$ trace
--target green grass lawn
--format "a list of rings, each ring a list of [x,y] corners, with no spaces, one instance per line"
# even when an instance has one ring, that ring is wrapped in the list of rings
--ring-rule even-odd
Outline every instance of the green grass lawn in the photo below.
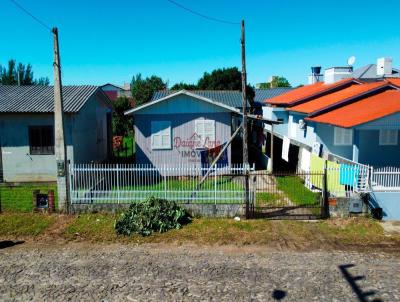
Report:
[[[281,194],[276,193],[264,192],[257,192],[256,195],[256,206],[272,206],[277,203],[279,203],[279,199],[282,198]]]
[[[2,213],[0,216],[0,236],[36,236],[42,233],[49,227],[56,222],[56,216],[52,215],[43,214],[35,213]]]
[[[0,198],[2,211],[9,212],[29,212],[33,210],[32,193],[35,190],[40,190],[40,193],[44,193],[47,194],[49,190],[54,190],[55,194],[56,209],[57,207],[57,188],[56,184],[48,183],[21,183],[16,185],[2,184],[0,186]]]
[[[241,183],[236,182],[230,177],[222,177],[217,178],[217,182],[212,178],[208,178],[202,185],[198,191],[194,194],[199,182],[199,178],[169,179],[160,181],[160,182],[148,185],[126,186],[120,187],[120,191],[126,191],[121,193],[122,198],[132,198],[132,201],[137,200],[142,200],[148,197],[153,196],[157,198],[163,198],[180,202],[185,202],[195,197],[197,203],[215,203],[215,196],[218,203],[242,203],[243,201],[244,188]],[[114,187],[114,191],[117,191],[117,187]]]
[[[124,137],[123,138],[122,145],[120,149],[121,150],[114,150],[114,153],[115,157],[122,158],[132,158],[135,153],[135,141],[133,136],[126,136]]]
[[[289,242],[299,244],[305,243],[310,244],[317,248],[323,248],[322,244],[327,244],[326,248],[332,249],[329,243],[339,242],[343,244],[356,245],[381,244],[385,242],[400,244],[400,236],[386,237],[379,222],[366,218],[346,219],[328,220],[315,222],[293,221],[253,220],[242,220],[237,222],[232,219],[217,218],[199,218],[179,229],[168,231],[164,233],[154,233],[146,238],[136,234],[130,237],[117,235],[114,228],[115,221],[119,218],[117,214],[85,214],[77,216],[66,228],[64,233],[66,238],[70,240],[86,240],[94,242],[130,242],[140,244],[144,243],[183,244],[210,245],[272,245],[284,238]]]
[[[277,184],[277,189],[283,191],[291,201],[297,205],[306,206],[319,206],[320,202],[320,194],[311,191],[305,187],[304,182],[300,177],[296,176],[276,176]]]

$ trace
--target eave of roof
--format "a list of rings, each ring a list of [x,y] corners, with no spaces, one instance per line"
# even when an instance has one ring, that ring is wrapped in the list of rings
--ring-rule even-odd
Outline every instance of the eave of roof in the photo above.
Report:
[[[148,107],[152,106],[159,103],[177,96],[180,95],[186,95],[203,101],[214,105],[225,109],[236,113],[240,113],[240,110],[230,106],[224,104],[199,95],[185,90],[182,90],[175,93],[170,94],[162,98],[154,100],[150,102],[129,110],[124,113],[126,115],[130,115]]]

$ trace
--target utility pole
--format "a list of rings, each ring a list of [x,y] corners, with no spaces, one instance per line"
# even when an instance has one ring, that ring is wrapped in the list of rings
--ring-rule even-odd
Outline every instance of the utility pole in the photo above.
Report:
[[[55,26],[52,30],[54,42],[54,61],[53,65],[54,73],[54,120],[55,142],[55,156],[57,168],[57,178],[58,200],[58,207],[61,212],[68,212],[68,181],[66,147],[64,134],[63,103],[62,94],[61,71],[58,36],[58,30]]]
[[[246,70],[245,49],[245,27],[244,20],[242,20],[241,25],[241,47],[242,69],[242,91],[243,123],[243,164],[245,171],[245,202],[246,218],[249,218],[250,214],[249,195],[249,174],[248,167],[249,169],[248,152],[248,135],[247,112],[247,96],[246,92],[247,80]]]

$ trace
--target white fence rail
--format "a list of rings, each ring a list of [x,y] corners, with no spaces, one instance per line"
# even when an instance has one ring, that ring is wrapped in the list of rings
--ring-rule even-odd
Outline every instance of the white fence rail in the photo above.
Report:
[[[400,191],[400,167],[384,167],[382,168],[378,168],[372,169],[372,174],[371,181],[372,187],[374,191]]]
[[[117,164],[79,164],[70,166],[70,192],[72,204],[105,203],[130,203],[146,199],[151,196],[173,200],[183,203],[243,203],[245,193],[243,179],[244,169],[242,165],[219,166],[213,167],[211,172],[200,188],[199,185],[200,181],[207,171],[209,167],[189,166],[171,166],[165,165],[159,168],[149,165]],[[255,170],[252,168],[247,170]]]

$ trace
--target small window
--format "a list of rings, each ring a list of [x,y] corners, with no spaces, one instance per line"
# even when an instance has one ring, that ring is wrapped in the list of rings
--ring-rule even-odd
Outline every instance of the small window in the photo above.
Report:
[[[170,121],[152,121],[151,124],[151,147],[153,150],[162,149],[171,149],[171,125]]]
[[[398,143],[398,130],[380,130],[379,133],[379,144],[382,145],[397,145]]]
[[[353,133],[352,129],[341,128],[339,127],[334,127],[334,145],[343,146],[347,146],[352,145],[353,141]]]
[[[53,126],[29,126],[29,133],[30,155],[47,155],[54,154],[54,133]]]
[[[202,119],[198,119],[196,120],[195,121],[195,132],[201,139],[201,145],[205,147],[211,148],[215,147],[215,122],[214,120]]]

